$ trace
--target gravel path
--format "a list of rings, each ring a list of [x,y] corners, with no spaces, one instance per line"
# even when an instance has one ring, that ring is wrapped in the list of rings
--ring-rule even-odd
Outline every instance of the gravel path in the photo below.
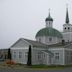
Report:
[[[28,69],[11,69],[7,68],[9,69],[4,68],[0,68],[0,72],[72,72],[72,68],[61,69],[55,70],[57,69],[50,70],[52,69],[46,70],[36,70],[32,69],[34,70]]]

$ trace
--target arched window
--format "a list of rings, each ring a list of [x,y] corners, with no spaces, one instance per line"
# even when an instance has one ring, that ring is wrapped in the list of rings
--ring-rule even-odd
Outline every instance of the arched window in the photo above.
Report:
[[[52,41],[52,38],[49,38],[49,41]]]

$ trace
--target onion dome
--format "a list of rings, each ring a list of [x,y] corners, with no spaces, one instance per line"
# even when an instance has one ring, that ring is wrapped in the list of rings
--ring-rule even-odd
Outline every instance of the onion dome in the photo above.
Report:
[[[49,16],[44,20],[47,21],[53,21],[52,16],[51,18],[50,13],[49,11]]]

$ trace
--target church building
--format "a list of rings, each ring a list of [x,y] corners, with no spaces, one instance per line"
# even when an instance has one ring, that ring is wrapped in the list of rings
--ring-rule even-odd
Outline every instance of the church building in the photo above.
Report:
[[[30,45],[31,47],[31,55],[32,65],[42,64],[49,65],[65,65],[72,64],[72,24],[69,23],[69,22],[68,7],[66,10],[66,20],[64,25],[63,23],[63,32],[58,31],[57,29],[53,28],[53,19],[50,14],[50,11],[48,17],[45,19],[46,27],[41,29],[37,32],[35,38],[36,38],[35,42],[34,40],[24,39],[26,38],[21,38],[17,41],[10,47],[12,56],[12,60],[17,63],[26,64],[27,64],[28,56],[28,52]]]

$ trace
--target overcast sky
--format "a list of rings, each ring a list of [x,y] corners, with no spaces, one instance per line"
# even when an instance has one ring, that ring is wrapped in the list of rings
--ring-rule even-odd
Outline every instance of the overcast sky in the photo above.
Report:
[[[45,19],[48,15],[49,11],[48,11],[50,7],[50,9],[51,15],[54,20],[53,25],[53,27],[61,31],[62,31],[62,27],[65,22],[66,10],[66,4],[68,4],[68,9],[69,13],[70,23],[72,23],[72,0],[0,0],[0,48],[7,48],[11,46],[12,44],[20,38],[34,39],[33,40],[35,39],[35,34],[36,36],[37,31],[44,27],[45,27]]]

